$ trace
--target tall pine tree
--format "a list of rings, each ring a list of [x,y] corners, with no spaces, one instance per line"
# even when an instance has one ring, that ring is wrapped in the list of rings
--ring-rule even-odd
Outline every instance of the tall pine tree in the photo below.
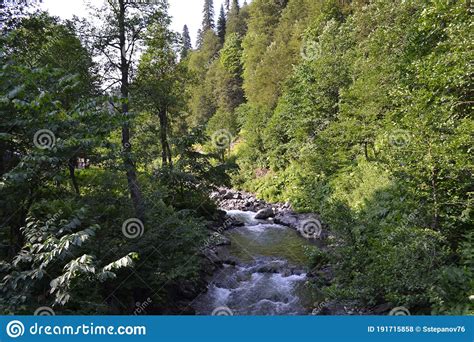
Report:
[[[217,34],[222,44],[223,44],[225,40],[226,30],[226,18],[225,14],[224,7],[225,6],[221,5],[219,19],[218,17],[217,28]]]
[[[214,29],[215,25],[214,20],[214,16],[215,16],[213,0],[205,0],[204,5],[203,14],[202,31],[205,32],[210,29]]]
[[[192,45],[188,27],[186,26],[188,25],[184,25],[183,29],[182,38],[182,42],[181,59],[185,59],[188,55],[190,50],[192,49]]]

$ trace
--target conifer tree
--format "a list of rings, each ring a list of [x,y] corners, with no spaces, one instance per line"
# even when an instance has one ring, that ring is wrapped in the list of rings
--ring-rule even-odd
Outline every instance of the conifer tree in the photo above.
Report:
[[[226,34],[229,35],[233,33],[237,33],[242,36],[244,36],[246,31],[246,24],[244,16],[241,15],[241,9],[239,5],[239,0],[233,0],[229,11],[227,15],[226,30]]]
[[[222,44],[223,44],[225,40],[226,30],[226,18],[224,8],[224,7],[222,4],[220,11],[220,13],[217,24],[217,34]]]
[[[203,14],[202,31],[204,32],[211,29],[214,29],[215,25],[214,20],[214,14],[215,16],[213,0],[205,0],[204,5]]]
[[[232,2],[232,6],[230,7],[230,11],[231,11],[235,14],[239,14],[240,9],[239,2],[238,0],[233,0]]]
[[[190,50],[192,50],[192,45],[188,27],[186,26],[188,25],[184,25],[183,29],[182,38],[182,42],[183,44],[181,54],[181,59],[182,59],[186,58],[189,53]]]

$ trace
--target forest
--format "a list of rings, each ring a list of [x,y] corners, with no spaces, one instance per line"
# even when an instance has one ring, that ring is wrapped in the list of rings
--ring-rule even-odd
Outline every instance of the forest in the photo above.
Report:
[[[60,19],[23,1],[0,3],[0,315],[31,315],[41,309],[60,315],[170,315],[197,314],[191,304],[209,285],[209,275],[223,267],[221,262],[210,262],[206,250],[214,248],[228,219],[212,194],[227,189],[251,193],[266,203],[287,203],[297,214],[316,213],[328,234],[324,248],[314,245],[305,246],[306,267],[313,276],[304,281],[305,290],[315,297],[308,312],[328,301],[345,302],[361,308],[405,307],[414,315],[474,315],[473,132],[472,104],[473,10],[470,0],[254,0],[250,1],[226,0],[221,8],[215,8],[213,0],[203,0],[202,24],[194,47],[186,25],[181,33],[172,31],[168,1],[107,0],[94,2],[88,18]]]

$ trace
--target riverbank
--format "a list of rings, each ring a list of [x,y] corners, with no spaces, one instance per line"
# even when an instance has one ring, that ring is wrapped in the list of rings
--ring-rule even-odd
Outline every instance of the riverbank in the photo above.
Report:
[[[311,267],[311,260],[302,253],[301,246],[316,247],[323,253],[327,253],[334,238],[329,229],[316,213],[296,213],[289,203],[268,203],[247,192],[224,188],[220,188],[210,195],[219,207],[216,219],[209,227],[209,236],[201,251],[203,266],[198,281],[176,284],[171,291],[177,299],[175,309],[170,309],[168,314],[203,315],[210,315],[215,308],[226,307],[226,302],[239,303],[239,307],[234,306],[231,314],[242,315],[357,315],[385,314],[393,307],[389,304],[379,305],[369,309],[356,301],[327,299],[322,295],[321,288],[332,285],[334,278],[332,265],[325,259]]]

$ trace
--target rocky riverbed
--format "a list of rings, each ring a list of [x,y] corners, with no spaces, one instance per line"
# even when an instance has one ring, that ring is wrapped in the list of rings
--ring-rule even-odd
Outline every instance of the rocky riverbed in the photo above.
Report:
[[[221,188],[211,194],[211,198],[216,201],[220,209],[228,211],[231,210],[236,210],[252,212],[256,212],[256,219],[268,220],[270,222],[286,226],[298,231],[304,237],[308,239],[323,240],[329,238],[329,232],[317,214],[309,213],[296,213],[292,208],[290,203],[275,203],[271,204],[259,199],[253,194],[242,191],[238,191],[224,188]],[[235,222],[236,225],[240,222]]]
[[[292,315],[296,314],[331,315],[349,315],[372,314],[373,310],[361,309],[356,301],[326,301],[322,298],[316,298],[306,290],[304,284],[310,282],[326,285],[332,284],[333,274],[331,267],[323,264],[315,269],[307,269],[307,261],[301,249],[303,245],[315,245],[322,250],[327,250],[327,241],[332,238],[330,232],[317,214],[306,214],[296,213],[289,203],[268,203],[247,192],[221,188],[211,194],[211,198],[215,201],[220,209],[219,218],[210,228],[209,237],[202,251],[202,256],[205,263],[200,281],[196,283],[181,284],[176,290],[184,297],[185,310],[181,310],[180,314],[211,314],[214,307],[233,306],[233,313],[247,315]],[[375,311],[384,309],[375,308]]]

